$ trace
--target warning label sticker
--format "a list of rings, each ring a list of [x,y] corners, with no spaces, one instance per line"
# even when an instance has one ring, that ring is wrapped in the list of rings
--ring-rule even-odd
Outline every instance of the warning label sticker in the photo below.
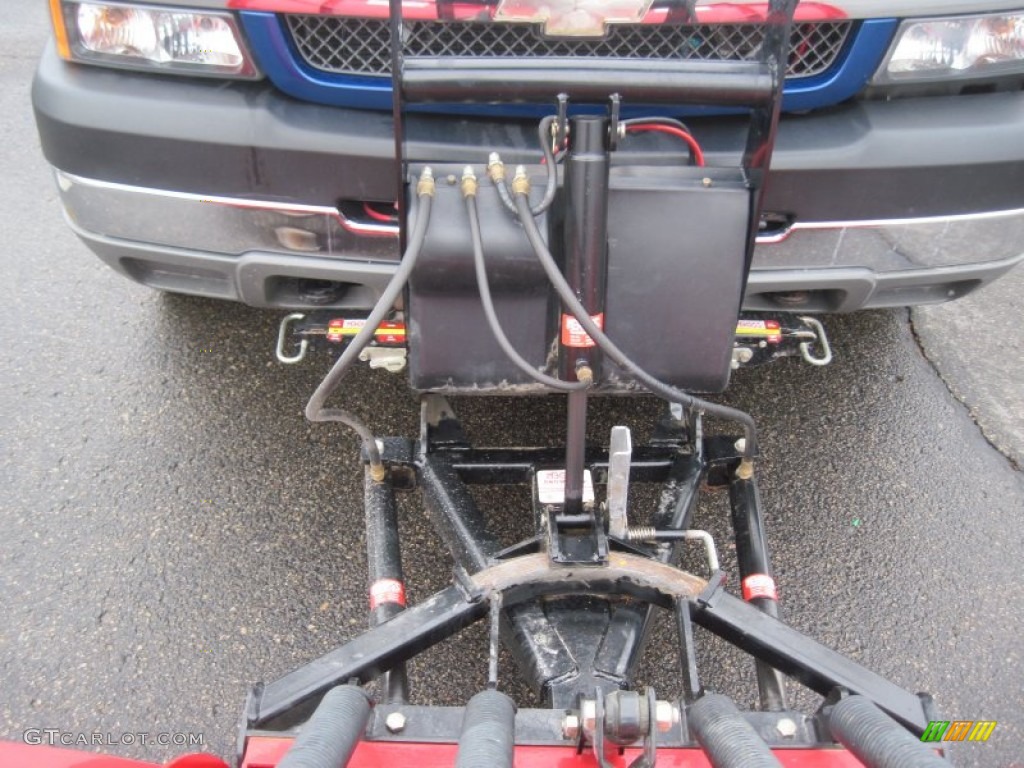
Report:
[[[365,319],[349,319],[337,318],[329,321],[326,336],[327,340],[331,342],[339,342],[344,340],[345,338],[355,336],[362,328],[365,324]]]
[[[382,604],[391,603],[397,604],[404,607],[406,603],[405,591],[403,582],[393,579],[380,579],[372,584],[369,591],[369,595],[370,609],[373,610]]]
[[[403,323],[393,322],[384,322],[375,330],[375,339],[378,344],[404,344],[406,337],[406,330]]]
[[[741,319],[737,321],[736,336],[742,338],[752,338],[763,339],[770,343],[777,343],[781,342],[781,329],[779,321],[773,320],[763,320]]]
[[[563,346],[575,348],[588,348],[596,346],[595,341],[585,331],[580,323],[573,316],[563,314],[561,325],[561,342]],[[604,313],[591,316],[591,318],[600,329],[604,331]]]
[[[541,504],[562,505],[565,500],[565,470],[544,470],[536,472],[536,480],[538,492],[538,499]],[[590,470],[584,470],[583,503],[593,503],[595,498],[594,487]]]
[[[776,585],[774,580],[771,576],[764,574],[751,574],[742,580],[742,595],[744,600],[748,601],[758,598],[766,598],[778,601]]]

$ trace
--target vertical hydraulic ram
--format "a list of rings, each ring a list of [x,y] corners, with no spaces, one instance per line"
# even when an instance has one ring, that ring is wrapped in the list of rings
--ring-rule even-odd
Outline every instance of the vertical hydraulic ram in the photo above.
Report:
[[[608,197],[610,156],[607,118],[602,116],[581,116],[571,120],[569,154],[566,165],[565,181],[566,201],[564,238],[566,258],[565,271],[567,280],[588,313],[603,327],[608,251],[607,242]],[[580,514],[582,505],[587,402],[587,392],[579,391],[568,394],[565,500],[565,512],[571,515]],[[585,380],[588,376],[596,381],[600,375],[600,353],[592,340],[563,308],[559,318],[560,358],[560,376],[569,381]]]

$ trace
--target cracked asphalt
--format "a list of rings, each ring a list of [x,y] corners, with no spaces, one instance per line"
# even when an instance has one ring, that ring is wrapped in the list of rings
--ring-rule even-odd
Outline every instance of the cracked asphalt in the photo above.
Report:
[[[271,359],[278,316],[236,305],[153,293],[104,268],[67,230],[37,142],[29,104],[29,80],[47,31],[43,3],[20,3],[0,31],[0,141],[3,238],[0,261],[7,299],[0,339],[0,606],[0,738],[20,741],[28,728],[55,728],[74,733],[201,733],[205,749],[231,755],[236,722],[250,683],[274,678],[329,649],[365,627],[365,562],[357,443],[338,427],[306,424],[301,409],[325,369],[323,359],[285,368]],[[824,370],[789,361],[738,374],[725,400],[756,415],[762,431],[762,492],[785,616],[794,626],[909,689],[930,691],[948,718],[998,720],[989,744],[964,745],[954,753],[957,766],[1008,766],[1022,759],[1022,704],[1024,509],[1024,358],[1020,326],[1024,276],[1020,271],[972,298],[943,307],[826,318],[837,361]],[[426,653],[411,666],[416,703],[460,703],[483,685],[487,669],[482,634],[476,627]],[[360,371],[345,387],[345,399],[382,434],[410,434],[416,427],[415,404],[399,378]],[[472,434],[481,443],[551,433],[564,417],[558,400],[530,403],[511,416],[508,402],[458,402]],[[450,567],[416,500],[406,497],[399,512],[413,601],[445,585]],[[699,637],[704,684],[750,706],[755,697],[748,660],[712,638]],[[666,692],[674,689],[672,634],[658,624],[641,675]],[[619,422],[641,427],[656,406],[645,398],[601,403],[594,407],[595,430]],[[699,509],[697,524],[716,533],[727,569],[734,559],[726,543],[727,500],[713,494]],[[528,524],[515,491],[493,495],[501,536],[513,540]],[[121,755],[167,761],[177,749],[134,744],[106,748]],[[816,697],[798,693],[796,703],[813,708]]]

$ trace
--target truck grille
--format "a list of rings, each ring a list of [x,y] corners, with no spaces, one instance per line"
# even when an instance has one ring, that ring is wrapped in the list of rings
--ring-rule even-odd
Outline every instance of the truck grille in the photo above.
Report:
[[[475,22],[405,21],[404,51],[407,56],[496,58],[541,57],[587,57],[644,59],[742,60],[756,57],[762,41],[763,29],[756,25],[674,25],[666,24],[612,25],[604,39],[544,39],[536,25]],[[288,29],[301,58],[313,69],[334,74],[391,76],[388,20],[314,15],[286,15]],[[797,23],[792,32],[787,77],[804,78],[823,73],[834,64],[851,30],[849,21]]]

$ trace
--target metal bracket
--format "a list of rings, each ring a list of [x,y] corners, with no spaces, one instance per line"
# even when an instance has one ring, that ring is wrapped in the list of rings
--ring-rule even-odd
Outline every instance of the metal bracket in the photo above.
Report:
[[[592,512],[585,512],[575,515],[566,514],[560,507],[549,507],[545,518],[548,529],[548,555],[551,562],[560,565],[593,565],[598,566],[607,564],[609,551],[608,539],[600,522]]]
[[[812,342],[804,342],[799,345],[801,355],[804,361],[815,366],[826,366],[831,362],[833,357],[830,345],[823,325],[815,318],[808,316],[801,316],[800,320],[804,322],[814,330],[817,338]],[[821,357],[816,357],[811,353],[810,349],[813,344],[821,347]]]
[[[612,152],[617,149],[618,144],[620,137],[620,125],[621,97],[619,93],[614,93],[609,97],[610,105],[609,138],[609,148]]]
[[[557,118],[555,123],[556,131],[554,138],[554,151],[557,152],[563,145],[566,141],[568,136],[568,106],[569,96],[565,93],[559,93],[557,96]]]
[[[283,318],[280,324],[276,348],[276,356],[279,362],[286,364],[294,364],[299,362],[304,359],[308,349],[309,343],[307,339],[301,339],[298,352],[294,355],[288,355],[285,350],[290,324],[305,319],[304,313],[292,313]]]
[[[607,491],[608,532],[610,536],[621,539],[627,538],[628,526],[627,506],[632,449],[631,434],[627,426],[614,426],[611,431]]]

